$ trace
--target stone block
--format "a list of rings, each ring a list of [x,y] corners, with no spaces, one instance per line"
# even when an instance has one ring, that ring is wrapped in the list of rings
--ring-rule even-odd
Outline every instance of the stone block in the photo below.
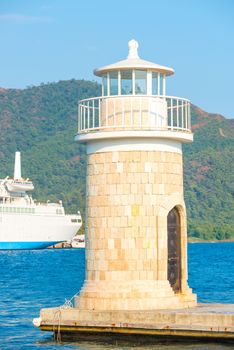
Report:
[[[131,215],[134,216],[139,216],[139,205],[134,204],[136,205],[131,205]]]

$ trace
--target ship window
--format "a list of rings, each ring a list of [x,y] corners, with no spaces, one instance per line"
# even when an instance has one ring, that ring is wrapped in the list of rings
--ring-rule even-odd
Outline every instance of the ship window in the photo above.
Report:
[[[79,221],[76,219],[71,219],[71,222],[76,223]]]
[[[127,95],[132,94],[133,89],[132,88],[132,71],[130,70],[124,70],[126,71],[121,71],[121,95]]]
[[[147,88],[147,73],[146,71],[136,70],[135,73],[135,94],[146,94]]]

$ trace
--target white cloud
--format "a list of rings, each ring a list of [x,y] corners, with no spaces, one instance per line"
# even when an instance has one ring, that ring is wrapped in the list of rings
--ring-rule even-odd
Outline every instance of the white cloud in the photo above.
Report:
[[[16,13],[0,13],[0,21],[7,21],[21,23],[32,23],[47,22],[52,22],[53,20],[53,19],[49,17],[37,16],[30,16],[22,14]]]

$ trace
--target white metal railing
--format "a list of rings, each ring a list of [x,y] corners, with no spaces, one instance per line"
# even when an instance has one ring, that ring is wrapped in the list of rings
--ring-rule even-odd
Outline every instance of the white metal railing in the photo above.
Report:
[[[105,96],[86,99],[80,101],[78,108],[78,133],[83,133],[99,131],[124,130],[167,130],[174,131],[191,132],[190,111],[190,102],[186,99],[170,96],[162,96],[122,95],[120,96]]]

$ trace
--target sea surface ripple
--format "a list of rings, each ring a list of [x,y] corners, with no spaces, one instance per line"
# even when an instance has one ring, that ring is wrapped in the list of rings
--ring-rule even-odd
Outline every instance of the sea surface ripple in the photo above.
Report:
[[[33,326],[32,319],[39,316],[40,308],[60,306],[64,304],[65,298],[69,299],[79,291],[83,283],[85,272],[85,249],[47,249],[45,250],[21,251],[0,251],[0,264],[1,268],[0,279],[0,350],[22,350],[26,349],[49,350],[53,349],[62,350],[144,350],[212,350],[233,349],[233,344],[207,343],[176,343],[157,341],[153,344],[144,344],[124,342],[112,342],[104,341],[100,343],[87,340],[74,343],[56,343],[53,338],[53,333],[42,332]],[[234,243],[197,243],[188,245],[189,277],[189,285],[198,296],[198,302],[206,302],[234,303],[234,274],[233,270],[234,262]]]

